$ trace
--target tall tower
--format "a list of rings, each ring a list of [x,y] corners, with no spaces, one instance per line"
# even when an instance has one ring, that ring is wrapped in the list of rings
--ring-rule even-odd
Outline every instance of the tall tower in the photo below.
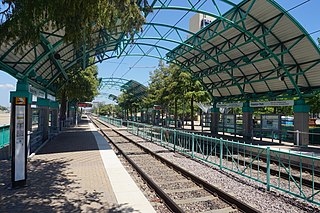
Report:
[[[193,32],[194,33],[198,32],[199,30],[203,28],[209,24],[213,21],[215,20],[215,18],[211,16],[206,15],[198,13],[196,14],[190,18],[189,23],[189,31]]]

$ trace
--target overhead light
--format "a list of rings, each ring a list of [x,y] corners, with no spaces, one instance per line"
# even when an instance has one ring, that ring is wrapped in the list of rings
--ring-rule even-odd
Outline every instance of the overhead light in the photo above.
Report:
[[[55,53],[54,56],[55,59],[59,60],[61,57],[59,53]]]
[[[278,78],[280,82],[281,81],[284,81],[285,80],[285,76],[283,75],[282,75]]]

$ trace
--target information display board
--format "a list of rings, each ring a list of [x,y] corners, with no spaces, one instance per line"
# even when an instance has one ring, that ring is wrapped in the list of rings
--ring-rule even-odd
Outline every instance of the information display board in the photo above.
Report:
[[[12,105],[12,115],[14,115],[13,120],[12,118],[13,124],[13,128],[11,133],[12,157],[12,186],[13,188],[26,185],[27,175],[26,169],[27,161],[27,98],[23,97],[14,97]]]
[[[210,127],[211,123],[211,114],[209,113],[203,113],[202,116],[202,126],[205,127]]]
[[[281,122],[281,116],[279,115],[261,115],[261,128],[264,130],[273,130],[278,131],[280,130]]]
[[[223,118],[224,122],[224,127],[230,128],[234,128],[235,126],[235,121],[236,123],[235,118],[236,118],[235,114],[224,114]]]

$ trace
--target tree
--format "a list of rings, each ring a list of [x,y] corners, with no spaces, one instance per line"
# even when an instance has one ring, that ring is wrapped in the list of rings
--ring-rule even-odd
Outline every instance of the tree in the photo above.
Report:
[[[191,74],[186,72],[182,72],[178,66],[176,65],[170,64],[169,67],[169,71],[170,75],[166,77],[166,83],[167,87],[170,92],[168,96],[174,103],[174,113],[175,127],[177,127],[178,113],[178,101],[183,99],[189,85],[188,79],[191,78]]]
[[[79,69],[81,68],[74,67],[72,71],[74,74],[72,78],[61,87],[57,94],[57,97],[61,104],[60,117],[61,120],[65,120],[66,108],[66,104],[67,100],[77,103],[78,102],[91,102],[98,93],[98,88],[99,82],[97,76],[98,73],[96,64],[89,67],[84,70]]]
[[[194,101],[202,102],[206,102],[209,101],[210,97],[208,92],[204,90],[202,85],[200,81],[196,80],[195,80],[190,77],[190,79],[188,79],[190,83],[190,85],[185,95],[186,97],[190,99],[191,118],[191,130],[194,130]]]
[[[150,83],[148,88],[147,95],[143,100],[142,106],[147,109],[153,107],[154,105],[158,105],[161,107],[162,111],[162,119],[164,116],[164,112],[168,110],[168,107],[170,100],[168,96],[170,92],[167,87],[167,84],[166,79],[169,75],[169,68],[164,65],[163,61],[160,61],[157,69],[150,73]]]
[[[14,41],[18,38],[20,39],[20,45],[37,44],[40,40],[40,33],[44,31],[59,29],[65,29],[64,41],[76,44],[80,44],[84,42],[84,37],[86,37],[86,42],[90,43],[90,36],[85,36],[93,33],[101,29],[105,29],[109,32],[124,32],[133,35],[134,31],[139,31],[145,20],[142,12],[150,12],[151,8],[146,0],[142,1],[132,0],[80,0],[76,1],[70,0],[32,0],[3,0],[0,4],[1,5],[0,18],[0,43]]]
[[[106,104],[108,105],[104,105],[99,108],[99,115],[104,115],[113,116],[113,115],[115,111],[115,105],[113,104]]]

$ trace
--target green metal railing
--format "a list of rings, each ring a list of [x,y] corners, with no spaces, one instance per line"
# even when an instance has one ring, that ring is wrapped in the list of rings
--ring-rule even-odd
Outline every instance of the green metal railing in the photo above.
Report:
[[[104,121],[108,123],[117,127],[122,127],[122,119],[119,119],[111,117],[104,116],[100,116],[99,118]]]
[[[3,125],[5,126],[0,126],[0,149],[7,145],[9,145],[10,141],[9,137],[10,135],[10,125]]]
[[[320,176],[317,176],[320,166],[320,158],[315,157],[293,152],[287,151],[276,150],[269,147],[264,147],[216,138],[161,127],[157,127],[140,123],[127,121],[127,128],[128,132],[141,137],[152,142],[172,150],[176,151],[197,159],[201,160],[218,167],[222,170],[227,170],[238,174],[265,185],[267,191],[273,188],[303,199],[310,202],[320,205],[320,187],[318,187],[320,182]],[[305,179],[310,180],[311,185],[307,186],[303,184]],[[293,169],[292,165],[299,166],[300,169]],[[308,172],[304,167],[308,167]]]

